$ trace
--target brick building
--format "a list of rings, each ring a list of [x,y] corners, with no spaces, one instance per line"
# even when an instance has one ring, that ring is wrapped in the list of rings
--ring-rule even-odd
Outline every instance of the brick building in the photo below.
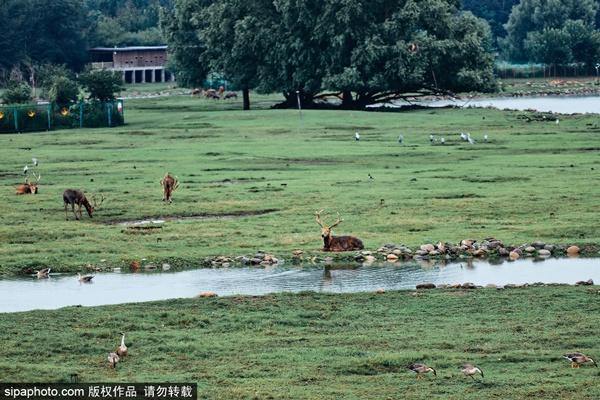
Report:
[[[174,81],[174,75],[169,72],[166,68],[167,58],[168,60],[167,46],[134,46],[130,47],[97,47],[89,50],[92,68],[112,70],[122,72],[124,83],[138,83],[165,82]]]

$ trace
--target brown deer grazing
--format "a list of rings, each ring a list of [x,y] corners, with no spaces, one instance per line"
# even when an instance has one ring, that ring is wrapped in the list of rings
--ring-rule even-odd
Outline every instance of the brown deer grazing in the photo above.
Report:
[[[16,195],[33,194],[37,194],[38,192],[38,184],[41,178],[41,175],[39,175],[35,176],[35,174],[33,175],[36,179],[35,183],[30,182],[28,177],[26,180],[25,184],[21,184],[17,186],[16,191]]]
[[[78,221],[82,216],[82,206],[85,208],[90,218],[92,218],[93,211],[101,205],[105,198],[102,195],[99,203],[94,195],[92,198],[93,205],[89,203],[89,201],[81,190],[71,189],[66,189],[63,193],[63,200],[64,202],[65,216],[68,221],[67,206],[71,204],[72,211]],[[75,210],[75,205],[78,205],[78,209],[79,217]]]
[[[172,204],[172,193],[178,188],[179,184],[177,177],[173,177],[168,172],[160,182],[160,183],[163,188],[163,201],[167,201]]]
[[[320,216],[323,210],[315,212],[316,221],[322,229],[321,233],[324,243],[323,250],[337,252],[359,250],[364,248],[362,241],[356,237],[350,236],[332,236],[331,232],[332,228],[343,222],[338,213],[337,221],[330,226],[326,226],[321,220]]]

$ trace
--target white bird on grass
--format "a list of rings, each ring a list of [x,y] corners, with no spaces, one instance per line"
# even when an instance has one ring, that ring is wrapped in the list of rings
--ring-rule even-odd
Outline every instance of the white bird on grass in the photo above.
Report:
[[[32,163],[33,161],[34,166],[38,166],[39,163],[37,158],[32,158]]]
[[[28,165],[25,165],[23,169],[23,174],[26,175],[28,171],[29,168]]]
[[[355,140],[358,141],[360,140],[360,135],[358,131],[356,131],[355,134]]]
[[[404,138],[404,137],[401,133],[398,138],[398,143],[403,144]]]
[[[484,141],[487,142],[488,142],[488,136],[486,133],[484,136]]]
[[[467,134],[467,139],[469,143],[473,145],[474,144],[477,142],[469,135],[471,134]]]
[[[557,118],[555,122],[557,126],[558,125],[559,125],[560,122],[558,118]]]
[[[466,141],[468,140],[468,135],[464,133],[462,133],[460,134],[461,140]]]
[[[432,134],[430,134],[429,139],[431,143],[434,143],[435,139],[435,136]]]
[[[445,138],[443,137],[440,139],[440,142],[443,146],[445,143]]]

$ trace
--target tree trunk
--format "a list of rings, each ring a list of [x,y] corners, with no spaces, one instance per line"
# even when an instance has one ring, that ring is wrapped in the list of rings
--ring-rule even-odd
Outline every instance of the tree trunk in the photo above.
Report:
[[[250,110],[250,104],[249,89],[248,87],[244,87],[242,90],[243,98],[243,110]]]
[[[351,109],[353,106],[354,100],[353,102],[352,93],[349,91],[343,91],[342,96],[342,108],[345,109]]]

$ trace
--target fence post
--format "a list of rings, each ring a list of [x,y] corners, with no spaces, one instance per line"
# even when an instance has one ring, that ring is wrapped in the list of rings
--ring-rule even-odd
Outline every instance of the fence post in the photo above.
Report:
[[[49,103],[47,109],[47,116],[48,128],[48,132],[51,128],[51,103]]]
[[[83,101],[80,101],[79,104],[80,108],[79,112],[80,126],[81,129],[83,126],[83,109],[84,105]]]
[[[111,117],[113,116],[111,115],[112,109],[112,104],[109,102],[107,102],[107,107],[108,123],[108,127],[111,127],[112,125]]]
[[[15,129],[16,132],[19,133],[18,116],[18,112],[16,107],[14,108],[13,109],[13,113]]]

